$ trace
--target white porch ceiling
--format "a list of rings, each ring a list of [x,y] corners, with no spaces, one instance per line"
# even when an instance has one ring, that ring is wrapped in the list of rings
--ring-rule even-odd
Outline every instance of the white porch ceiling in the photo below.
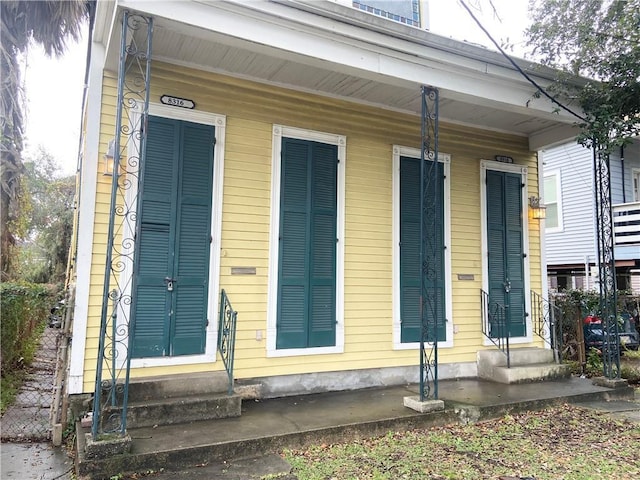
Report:
[[[153,47],[152,58],[164,61],[285,87],[329,96],[419,115],[421,106],[420,97],[420,83],[356,68],[337,58],[336,63],[310,55],[305,55],[289,50],[206,29],[154,15]],[[439,85],[440,93],[439,111],[441,120],[527,136],[530,140],[530,148],[534,150],[563,138],[571,138],[573,131],[566,117],[552,115],[550,105],[547,112],[531,111],[494,100],[488,101],[482,97],[482,89],[491,88],[492,77],[488,75],[478,79],[478,97]],[[118,44],[119,28],[116,23],[111,36],[107,56],[107,69],[117,70]],[[502,78],[496,78],[495,88],[501,88]],[[426,78],[424,84],[432,83]],[[531,95],[535,91],[531,85]]]

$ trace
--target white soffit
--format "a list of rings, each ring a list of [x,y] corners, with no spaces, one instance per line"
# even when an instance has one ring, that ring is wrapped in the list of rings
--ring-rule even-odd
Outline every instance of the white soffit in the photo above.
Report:
[[[403,39],[385,37],[380,34],[325,18],[284,5],[265,2],[250,2],[243,4],[232,2],[144,2],[127,0],[120,3],[155,16],[153,47],[153,57],[160,60],[301,90],[417,114],[420,110],[419,85],[426,84],[437,86],[441,92],[441,118],[445,120],[524,135],[530,135],[574,122],[565,112],[553,113],[553,105],[545,99],[533,99],[534,88],[512,70],[464,55],[460,56]],[[117,58],[116,42],[111,37],[111,62]],[[308,25],[312,16],[318,25]],[[409,47],[420,54],[408,54]],[[376,38],[388,44],[373,43]],[[362,39],[352,38],[359,31]],[[339,33],[329,32],[331,26]],[[117,64],[106,65],[113,69]],[[470,50],[466,44],[461,49]],[[486,54],[480,49],[480,57]]]

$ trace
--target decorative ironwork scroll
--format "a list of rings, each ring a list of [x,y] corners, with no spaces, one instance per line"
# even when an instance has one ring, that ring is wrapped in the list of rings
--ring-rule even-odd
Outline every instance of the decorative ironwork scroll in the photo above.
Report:
[[[233,308],[224,289],[222,289],[221,294],[218,337],[218,349],[225,367],[228,377],[228,394],[233,395],[233,384],[234,380],[233,376],[237,317],[237,313]]]
[[[506,357],[506,366],[510,369],[510,341],[509,328],[507,321],[506,309],[504,305],[494,301],[490,303],[489,294],[481,288],[480,292],[481,298],[481,307],[482,329],[483,335],[495,345]]]
[[[531,290],[531,306],[532,312],[533,330],[536,335],[544,340],[552,349],[557,363],[562,363],[562,347],[563,339],[562,326],[559,320],[562,318],[560,310],[555,304],[544,298],[535,291]]]
[[[610,184],[610,161],[608,152],[594,143],[593,148],[594,176],[596,203],[596,218],[597,250],[599,266],[599,306],[603,332],[603,344],[602,351],[604,376],[609,379],[620,378],[620,358],[619,331],[617,319],[617,294],[615,268],[613,219]]]
[[[421,277],[421,305],[420,370],[420,400],[438,399],[438,351],[437,346],[438,326],[444,323],[444,319],[438,318],[440,312],[444,312],[444,305],[438,305],[440,299],[438,291],[441,263],[440,259],[442,246],[439,241],[438,232],[442,227],[438,225],[438,214],[440,191],[438,168],[438,115],[439,93],[434,87],[423,86],[421,91],[422,103],[421,136],[422,137],[420,171],[421,178],[420,191],[420,214],[421,231],[420,236],[421,250],[420,255]]]
[[[151,18],[124,11],[122,23],[116,114],[111,190],[101,320],[93,406],[92,435],[94,439],[105,433],[125,435],[133,327],[135,286],[133,281],[136,264],[135,247],[139,237],[138,211],[143,185],[145,134],[148,109],[153,22]]]

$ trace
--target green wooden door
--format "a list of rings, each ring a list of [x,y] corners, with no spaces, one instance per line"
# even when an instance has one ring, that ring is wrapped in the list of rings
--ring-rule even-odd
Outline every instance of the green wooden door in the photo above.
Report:
[[[140,191],[141,196],[140,239],[136,253],[138,257],[138,269],[134,276],[132,315],[134,322],[134,335],[133,358],[201,354],[205,348],[205,332],[207,324],[211,211],[213,168],[214,128],[210,126],[158,117],[150,117],[147,132],[144,183]]]
[[[523,238],[522,197],[522,177],[518,174],[488,170],[486,180],[488,258],[489,304],[497,303],[505,307],[505,315],[511,337],[526,336],[526,328],[524,262]],[[506,336],[505,329],[491,324],[491,336],[502,337]]]
[[[401,157],[400,162],[400,299],[401,321],[401,343],[419,342],[421,333],[420,299],[421,295],[420,240],[420,183],[421,179],[419,159],[405,157]],[[438,163],[437,167],[439,199],[438,197],[435,238],[437,251],[435,268],[438,272],[437,285],[427,278],[427,286],[434,293],[438,322],[437,341],[446,341],[446,311],[444,253],[444,183],[443,165]],[[433,311],[428,308],[427,319],[433,318]]]
[[[303,140],[284,138],[282,144],[278,290],[278,303],[276,349],[283,349],[334,346],[336,338],[336,280],[337,164],[337,146]]]

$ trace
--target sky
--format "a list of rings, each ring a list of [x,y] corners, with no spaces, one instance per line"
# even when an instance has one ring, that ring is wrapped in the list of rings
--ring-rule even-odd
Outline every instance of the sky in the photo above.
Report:
[[[69,175],[75,172],[77,163],[86,55],[86,36],[77,43],[69,43],[67,52],[60,59],[47,57],[40,47],[31,48],[25,59],[27,66],[23,76],[27,109],[26,118],[24,158],[28,159],[33,157],[41,146],[52,155],[61,166],[61,174]]]
[[[58,59],[46,57],[39,46],[32,48],[26,58],[27,66],[24,76],[27,110],[25,135],[25,158],[33,158],[40,147],[51,153],[61,167],[60,175],[69,175],[75,172],[77,163],[85,69],[86,49],[86,34],[78,43],[70,43],[64,56]],[[475,6],[474,13],[499,43],[506,39],[515,44],[513,54],[524,57],[523,32],[527,25],[527,0],[492,0],[500,19],[496,18],[487,0],[467,0],[468,5]],[[429,0],[430,32],[494,48],[490,41],[456,0]]]

